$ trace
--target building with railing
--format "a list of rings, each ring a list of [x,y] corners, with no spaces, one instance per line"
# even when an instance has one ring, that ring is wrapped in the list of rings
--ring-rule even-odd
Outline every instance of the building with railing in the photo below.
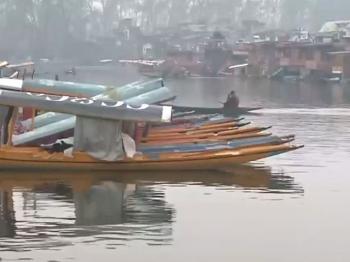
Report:
[[[291,37],[288,41],[277,39],[273,41],[269,40],[255,41],[247,44],[248,56],[248,75],[253,76],[275,78],[294,77],[297,79],[314,79],[333,80],[350,79],[350,38],[343,34],[338,34],[327,32],[322,32],[301,41]]]

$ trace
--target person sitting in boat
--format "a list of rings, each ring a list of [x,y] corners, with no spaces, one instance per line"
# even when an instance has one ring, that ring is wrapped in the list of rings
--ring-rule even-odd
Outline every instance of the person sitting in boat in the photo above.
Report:
[[[239,99],[236,94],[235,91],[231,91],[227,97],[227,99],[225,103],[224,104],[224,109],[237,109],[239,106]]]

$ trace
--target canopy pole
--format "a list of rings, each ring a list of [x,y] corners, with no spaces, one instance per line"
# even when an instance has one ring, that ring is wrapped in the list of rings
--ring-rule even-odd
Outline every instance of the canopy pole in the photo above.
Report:
[[[36,109],[34,108],[32,108],[32,112],[30,113],[32,113],[31,118],[31,126],[30,131],[34,130],[35,126],[35,121],[36,113]]]
[[[13,146],[13,142],[12,140],[14,132],[16,120],[17,120],[18,110],[18,108],[14,108],[12,114],[12,115],[9,122],[8,129],[8,136],[6,145],[9,147],[11,147]]]

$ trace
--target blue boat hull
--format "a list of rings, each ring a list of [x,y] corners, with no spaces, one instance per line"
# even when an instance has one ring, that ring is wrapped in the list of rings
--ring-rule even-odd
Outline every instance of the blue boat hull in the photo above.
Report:
[[[162,146],[139,146],[138,150],[146,154],[157,154],[164,153],[183,152],[187,153],[192,152],[199,152],[211,150],[235,149],[238,148],[243,147],[256,146],[268,144],[279,144],[291,141],[292,137],[281,138],[276,136],[271,136],[267,137],[250,138],[234,140],[220,143],[213,143],[191,144],[170,145]]]

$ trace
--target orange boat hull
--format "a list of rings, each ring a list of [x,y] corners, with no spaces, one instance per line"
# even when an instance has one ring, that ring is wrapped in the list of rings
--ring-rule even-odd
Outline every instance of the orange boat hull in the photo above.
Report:
[[[73,157],[68,157],[61,153],[50,154],[44,150],[37,148],[6,148],[0,149],[0,166],[2,170],[7,169],[24,169],[22,170],[35,169],[66,170],[123,170],[136,171],[159,170],[211,170],[220,169],[257,160],[295,150],[301,147],[283,145],[278,145],[274,146],[264,146],[240,149],[241,150],[227,150],[211,152],[184,154],[173,153],[173,155],[160,156],[156,159],[151,159],[144,156],[112,162],[100,161],[94,159],[85,153],[75,153]]]

